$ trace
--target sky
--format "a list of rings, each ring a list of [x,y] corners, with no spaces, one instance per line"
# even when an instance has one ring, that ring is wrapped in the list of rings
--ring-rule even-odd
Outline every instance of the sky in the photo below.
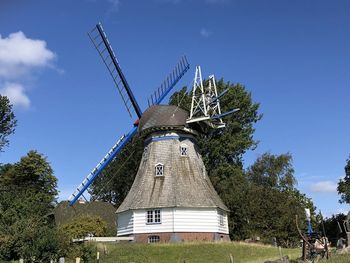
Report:
[[[182,55],[186,54],[191,68],[176,88],[192,84],[196,65],[201,65],[203,77],[211,74],[230,82],[243,84],[252,95],[253,100],[260,103],[259,112],[263,114],[262,120],[256,124],[254,138],[259,141],[258,147],[244,155],[245,167],[249,167],[259,156],[266,152],[274,154],[291,153],[299,189],[313,200],[318,209],[326,216],[336,213],[349,211],[349,205],[340,204],[336,189],[337,183],[345,174],[344,167],[350,152],[350,106],[350,33],[349,1],[225,0],[114,0],[40,1],[0,0],[0,94],[9,96],[19,123],[15,134],[10,137],[10,145],[0,156],[0,163],[14,163],[32,149],[44,154],[52,166],[57,177],[61,200],[67,199],[74,189],[106,153],[119,137],[130,129],[134,120],[129,117],[108,73],[87,35],[98,21],[102,23],[125,75],[141,108],[145,110],[149,96],[172,69]]]

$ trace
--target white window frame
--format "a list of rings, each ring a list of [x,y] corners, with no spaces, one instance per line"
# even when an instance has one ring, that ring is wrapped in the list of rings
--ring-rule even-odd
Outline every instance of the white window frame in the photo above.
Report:
[[[147,210],[146,213],[146,223],[148,224],[152,224],[154,219],[153,218],[153,210]]]
[[[160,236],[158,235],[150,235],[152,236],[148,236],[148,243],[156,243],[160,242]]]
[[[189,156],[188,155],[188,146],[185,144],[181,144],[180,147],[180,156],[185,157]]]
[[[146,210],[146,215],[145,213],[146,219],[146,224],[161,224],[162,220],[161,219],[161,209],[155,209],[151,210]]]
[[[221,211],[218,212],[219,218],[219,224],[220,226],[224,226],[225,225],[224,222],[224,213]]]
[[[155,166],[155,175],[156,177],[160,177],[164,176],[164,164],[160,163],[157,163]]]

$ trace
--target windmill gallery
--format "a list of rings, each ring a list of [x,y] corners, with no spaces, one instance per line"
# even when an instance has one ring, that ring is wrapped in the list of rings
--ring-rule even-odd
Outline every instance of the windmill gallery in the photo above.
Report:
[[[138,118],[129,132],[121,137],[106,155],[76,189],[69,199],[71,206],[75,204],[92,183],[137,133],[144,140],[144,149],[139,168],[132,186],[125,199],[117,209],[117,236],[122,237],[132,236],[135,242],[165,242],[195,240],[229,240],[228,220],[227,215],[228,209],[217,194],[210,181],[197,145],[196,136],[200,134],[205,134],[217,129],[222,129],[226,126],[222,118],[237,111],[237,109],[222,113],[220,107],[220,99],[227,91],[217,94],[215,79],[213,75],[209,76],[208,85],[204,86],[202,81],[201,68],[197,65],[194,80],[190,113],[176,106],[160,104],[189,69],[188,61],[184,56],[172,72],[150,98],[148,109],[142,112],[124,76],[111,46],[100,23],[88,34],[112,77],[115,84],[130,115],[135,112]]]

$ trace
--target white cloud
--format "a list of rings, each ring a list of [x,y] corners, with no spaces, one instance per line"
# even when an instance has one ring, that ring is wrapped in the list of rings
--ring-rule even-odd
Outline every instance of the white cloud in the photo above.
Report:
[[[0,34],[0,94],[5,95],[9,98],[11,103],[15,106],[26,108],[30,108],[30,100],[26,93],[27,90],[26,85],[23,84],[27,78],[26,77],[35,69],[48,67],[56,70],[59,72],[63,72],[63,70],[55,68],[51,63],[56,56],[55,53],[48,49],[47,46],[46,41],[37,39],[33,39],[27,38],[23,32],[19,31],[19,32],[12,33],[7,37],[2,37]]]
[[[34,68],[47,66],[55,57],[55,54],[46,47],[46,42],[42,40],[33,39],[27,38],[23,32],[20,31],[15,33],[10,34],[8,37],[4,38],[0,35],[0,77],[10,78],[17,77],[23,74],[28,72]]]
[[[0,89],[0,94],[8,97],[11,103],[15,106],[17,106],[25,108],[29,108],[30,104],[30,100],[26,94],[24,89],[22,85],[17,83],[5,83],[4,87]]]
[[[213,33],[209,31],[205,28],[202,28],[200,31],[200,35],[206,38],[207,38]]]
[[[320,181],[310,186],[310,190],[313,192],[318,193],[332,193],[337,192],[337,185],[335,182],[329,181]]]

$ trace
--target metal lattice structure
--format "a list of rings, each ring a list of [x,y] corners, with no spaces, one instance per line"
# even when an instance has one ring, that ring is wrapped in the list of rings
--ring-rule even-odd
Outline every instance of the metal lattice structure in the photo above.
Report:
[[[196,70],[195,75],[192,93],[192,98],[190,115],[186,123],[191,123],[205,121],[213,128],[224,128],[225,124],[221,118],[225,116],[233,113],[239,110],[238,108],[229,111],[222,114],[220,104],[220,99],[229,89],[224,90],[221,94],[218,95],[216,85],[216,81],[214,75],[210,75],[208,81],[208,85],[204,87],[202,78],[201,67],[196,65]]]

